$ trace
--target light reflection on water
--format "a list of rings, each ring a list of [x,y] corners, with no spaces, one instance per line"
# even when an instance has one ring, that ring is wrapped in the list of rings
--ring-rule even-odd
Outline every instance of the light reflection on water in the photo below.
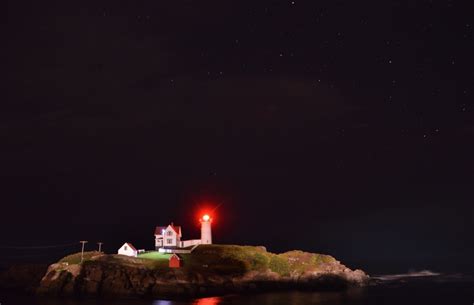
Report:
[[[2,304],[9,305],[289,305],[337,305],[344,304],[349,299],[359,299],[353,294],[347,292],[329,293],[331,292],[321,293],[287,292],[278,292],[276,293],[265,293],[253,295],[231,295],[220,297],[208,297],[191,300],[151,300],[129,299],[117,299],[113,300],[105,299],[70,299],[42,298],[36,298],[29,296],[13,295],[3,300]]]
[[[220,297],[210,297],[197,299],[189,301],[175,301],[155,300],[151,305],[238,305],[242,304],[249,305],[319,305],[338,305],[343,304],[346,299],[358,299],[357,293],[351,292],[336,292],[314,293],[294,292],[266,293],[251,295],[231,295]]]
[[[156,300],[154,301],[153,301],[152,305],[172,305],[173,303],[171,301],[167,300]]]
[[[274,293],[269,293],[241,295],[229,295],[221,297],[209,297],[190,300],[169,300],[123,299],[94,299],[40,298],[35,298],[31,296],[23,296],[13,295],[2,299],[2,305],[85,305],[289,305],[334,305],[347,304],[346,301],[353,301],[362,298],[364,294],[360,295],[353,292],[325,292],[321,293],[295,292],[278,292]],[[0,293],[0,298],[4,297]]]
[[[196,301],[192,304],[195,305],[217,305],[221,303],[222,299],[223,298],[217,297],[210,297],[208,298],[203,298],[195,300]]]
[[[221,304],[222,298],[220,297],[209,297],[205,298],[202,298],[193,300],[189,302],[172,301],[168,300],[156,300],[152,302],[152,305],[183,305],[187,304],[194,305],[217,305]]]

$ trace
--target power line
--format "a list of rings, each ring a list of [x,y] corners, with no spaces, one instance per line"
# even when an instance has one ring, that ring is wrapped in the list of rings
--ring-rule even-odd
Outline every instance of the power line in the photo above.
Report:
[[[38,246],[0,246],[1,249],[19,249],[19,250],[23,249],[27,250],[34,249],[42,249],[53,248],[66,247],[70,246],[77,245],[77,242],[73,242],[75,243],[61,244],[56,245]]]
[[[41,253],[39,254],[23,254],[11,256],[8,256],[0,255],[0,260],[5,259],[15,259],[30,258],[34,258],[53,257],[62,257],[66,255],[68,253],[57,253],[53,254],[49,253]]]

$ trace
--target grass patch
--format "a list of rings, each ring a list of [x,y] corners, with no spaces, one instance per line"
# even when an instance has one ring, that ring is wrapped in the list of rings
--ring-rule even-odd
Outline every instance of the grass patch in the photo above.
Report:
[[[296,250],[277,255],[284,259],[288,262],[288,266],[292,273],[300,274],[309,271],[317,271],[327,264],[336,263],[336,260],[332,256],[305,252]]]
[[[241,275],[249,271],[264,271],[268,270],[272,254],[267,252],[263,247],[228,245],[200,245],[190,254],[182,254],[184,262],[183,266],[189,270],[204,273],[211,273],[227,275]]]
[[[289,275],[291,270],[290,267],[288,260],[283,257],[279,256],[280,255],[273,254],[271,257],[269,264],[269,269],[274,272],[278,273],[278,274],[283,276],[287,276]]]
[[[147,267],[153,269],[163,269],[168,268],[169,264],[169,259],[171,255],[172,254],[168,254],[160,253],[157,251],[150,251],[148,252],[142,253],[138,255],[138,260]]]
[[[160,269],[167,268],[168,264],[168,260],[161,260],[145,259],[115,254],[105,255],[89,261],[89,262],[94,263],[98,263],[102,264],[123,266],[128,267],[139,268],[156,269]]]
[[[164,260],[168,261],[170,256],[172,256],[169,254],[161,253],[157,251],[151,251],[139,254],[138,253],[138,258],[146,259],[159,260]]]

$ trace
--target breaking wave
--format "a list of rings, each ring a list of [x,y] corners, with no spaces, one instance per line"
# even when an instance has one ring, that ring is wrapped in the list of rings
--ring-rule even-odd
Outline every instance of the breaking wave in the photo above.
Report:
[[[449,274],[435,272],[428,270],[424,270],[422,271],[415,271],[401,274],[397,274],[377,275],[371,277],[372,281],[371,284],[375,285],[384,283],[389,284],[412,283],[428,282],[445,283],[465,282],[474,283],[474,274],[448,273]]]
[[[421,271],[416,271],[400,274],[390,274],[386,275],[374,276],[372,278],[377,280],[384,281],[392,281],[409,278],[426,277],[432,277],[441,276],[442,274],[428,270],[425,270]]]

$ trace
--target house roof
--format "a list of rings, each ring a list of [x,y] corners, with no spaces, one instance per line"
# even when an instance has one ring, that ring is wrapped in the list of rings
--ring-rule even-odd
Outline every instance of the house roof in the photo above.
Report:
[[[123,245],[126,245],[132,249],[133,251],[137,251],[137,249],[130,243],[127,242]]]
[[[155,235],[162,235],[162,231],[166,229],[166,227],[164,226],[157,226],[155,229]]]
[[[174,254],[170,256],[169,260],[170,260],[174,257],[175,257],[179,260],[181,260],[181,258],[178,254],[174,253],[172,253]]]
[[[167,226],[157,226],[155,229],[155,235],[162,235],[162,231],[165,230],[166,230]],[[181,236],[181,226],[175,226],[173,223],[169,225],[176,233],[177,235]]]
[[[181,226],[175,226],[172,224],[170,225],[173,230],[179,235],[181,235]]]

